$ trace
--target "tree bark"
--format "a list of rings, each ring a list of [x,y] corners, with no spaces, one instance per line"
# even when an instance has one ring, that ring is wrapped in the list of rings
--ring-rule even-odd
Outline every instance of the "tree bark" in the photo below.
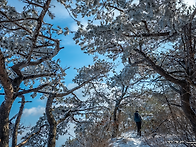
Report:
[[[113,114],[113,127],[112,138],[115,138],[117,136],[118,128],[118,123],[117,112],[118,108],[117,104],[116,104]]]
[[[188,83],[184,83],[182,87],[181,88],[181,101],[182,109],[185,115],[189,120],[192,126],[193,131],[195,135],[196,138],[196,115],[192,109],[191,108],[190,102],[191,94],[190,85]]]
[[[170,75],[163,69],[154,63],[145,53],[141,51],[141,49],[139,50],[134,50],[143,56],[151,66],[154,71],[155,71],[162,76],[167,80],[175,84],[180,86],[181,88],[180,92],[181,100],[182,109],[185,115],[189,120],[192,126],[193,131],[196,138],[196,115],[192,109],[191,108],[190,101],[191,95],[191,91],[190,89],[191,85],[189,85],[193,83],[189,82],[185,81],[187,80],[180,80],[175,78]],[[189,72],[189,66],[187,64],[186,70],[186,74],[187,72],[190,76],[192,73],[193,72]],[[192,86],[196,86],[194,85],[192,85]],[[186,45],[189,46],[191,45]]]
[[[48,122],[50,126],[48,141],[48,145],[46,146],[51,147],[55,147],[56,139],[55,140],[56,136],[56,131],[57,123],[52,113],[52,104],[55,96],[51,94],[48,99],[47,101],[46,108],[46,113]]]
[[[9,145],[9,116],[10,112],[13,102],[13,100],[6,99],[1,105],[0,108],[0,147],[8,147]]]
[[[112,138],[115,138],[117,136],[119,125],[119,121],[118,121],[121,111],[120,109],[119,111],[119,107],[121,103],[121,102],[124,98],[125,94],[126,94],[129,87],[130,86],[127,86],[123,85],[122,88],[122,96],[121,94],[120,99],[117,100],[115,106],[113,114],[113,127]],[[117,115],[118,112],[118,117]]]
[[[25,99],[24,96],[21,96],[22,98],[20,109],[16,120],[13,133],[12,138],[12,147],[16,147],[17,143],[18,130],[20,122],[24,107],[25,103]]]
[[[45,108],[46,112],[47,120],[50,126],[50,128],[48,140],[48,145],[46,146],[51,147],[55,147],[56,139],[56,133],[57,125],[61,123],[63,121],[68,117],[70,116],[70,111],[67,112],[63,118],[58,120],[59,121],[56,121],[52,113],[52,104],[55,97],[61,97],[71,94],[69,93],[73,93],[76,90],[80,88],[94,79],[95,79],[99,76],[95,76],[97,77],[94,77],[73,88],[70,90],[69,90],[65,93],[57,94],[59,93],[48,93],[49,95],[46,105],[46,110]]]
[[[116,109],[113,117],[115,118],[113,119],[114,123],[113,129],[112,138],[118,137],[117,136],[119,129],[119,122],[121,111],[122,110],[118,110]]]
[[[50,128],[48,142],[48,147],[55,147],[56,141],[56,131],[57,127],[56,123],[52,123],[54,124],[50,125]]]
[[[0,147],[8,147],[9,145],[9,115],[12,105],[14,101],[13,88],[12,84],[8,76],[5,66],[5,62],[3,54],[0,49],[0,82],[4,89],[5,95],[5,99],[2,103],[0,107]]]

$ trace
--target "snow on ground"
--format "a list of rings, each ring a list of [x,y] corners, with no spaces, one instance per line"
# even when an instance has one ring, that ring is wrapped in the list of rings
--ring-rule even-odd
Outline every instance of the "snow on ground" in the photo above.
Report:
[[[121,135],[121,136],[116,139],[111,140],[111,144],[108,146],[113,147],[149,147],[149,146],[145,144],[142,137],[136,137],[136,133],[132,132],[127,132],[122,134]]]
[[[130,132],[122,133],[120,137],[110,140],[110,142],[109,147],[151,147],[148,145],[147,145],[145,140],[144,137],[136,137],[136,132],[132,131]],[[155,147],[186,147],[187,144],[189,146],[196,146],[196,142],[186,142],[186,145],[184,144],[180,143],[180,141],[174,136],[163,136],[155,135],[157,136],[153,138],[149,137],[145,138],[151,143],[151,146]],[[168,142],[170,139],[170,143]],[[156,143],[158,142],[159,144]]]

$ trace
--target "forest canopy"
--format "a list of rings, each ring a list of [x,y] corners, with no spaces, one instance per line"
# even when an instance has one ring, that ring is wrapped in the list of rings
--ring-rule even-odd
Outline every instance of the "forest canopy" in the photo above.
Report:
[[[132,115],[136,109],[140,111],[143,118],[143,134],[147,139],[148,144],[155,143],[151,141],[157,134],[162,135],[167,139],[167,134],[177,137],[181,140],[194,141],[196,136],[195,90],[196,84],[196,50],[196,18],[195,20],[196,10],[195,6],[188,6],[180,0],[141,0],[137,2],[132,0],[113,0],[109,1],[87,0],[57,0],[58,3],[62,4],[69,15],[78,24],[78,31],[72,31],[67,27],[63,28],[44,21],[47,16],[53,19],[54,15],[50,8],[53,7],[52,0],[20,0],[25,4],[23,9],[20,13],[13,7],[9,5],[6,0],[0,0],[0,79],[1,93],[3,101],[0,106],[0,146],[7,147],[12,143],[12,147],[27,146],[42,146],[55,147],[58,137],[66,134],[70,123],[74,124],[75,137],[66,141],[64,146],[106,146],[109,139],[114,138],[126,131],[135,129]],[[73,80],[76,86],[70,89],[65,84],[66,71],[69,67],[64,67],[58,60],[53,60],[64,47],[56,36],[61,34],[66,35],[70,34],[74,35],[73,40],[85,53],[94,57],[94,64],[77,69],[77,74]],[[41,100],[46,99],[45,112],[37,122],[21,140],[17,139],[18,133],[26,129],[20,122],[22,116],[27,94],[31,95],[33,102],[39,94]],[[10,111],[17,98],[21,99],[19,111],[14,118],[10,118]],[[82,88],[84,97],[80,97],[73,92]],[[81,18],[89,20],[87,25],[82,24]],[[116,68],[119,64],[123,67],[120,71]],[[160,142],[155,142],[160,146]]]

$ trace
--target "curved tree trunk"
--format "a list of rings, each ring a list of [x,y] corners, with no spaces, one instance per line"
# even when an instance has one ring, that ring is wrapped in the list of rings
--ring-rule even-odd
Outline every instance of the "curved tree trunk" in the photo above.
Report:
[[[163,69],[159,66],[154,63],[153,60],[151,60],[141,49],[139,50],[134,50],[143,56],[154,70],[155,71],[162,76],[167,80],[175,84],[180,86],[181,88],[180,92],[181,98],[182,109],[187,118],[189,119],[192,126],[193,131],[196,138],[196,115],[192,109],[191,108],[190,102],[191,94],[190,85],[187,81],[183,80],[177,79],[170,75]],[[193,64],[191,63],[186,63],[187,65],[186,74],[187,72],[190,77],[192,74],[192,70],[190,73],[190,70],[189,66]],[[192,59],[190,59],[194,57],[191,56],[191,58],[185,61],[188,61],[186,62],[192,61]],[[186,45],[189,47],[191,45]],[[186,49],[188,50],[190,48]]]
[[[13,100],[6,99],[1,105],[0,108],[0,147],[8,147],[9,145],[9,115],[13,102]]]
[[[117,135],[118,129],[118,125],[117,112],[117,107],[115,107],[113,114],[113,128],[112,132],[113,130],[112,134],[112,138],[115,138]]]
[[[48,140],[48,147],[55,147],[56,141],[56,131],[57,127],[56,129],[57,125],[55,123],[51,125],[50,124],[50,128]]]
[[[13,133],[12,138],[12,147],[16,147],[17,143],[18,130],[20,122],[24,107],[25,103],[25,97],[23,96],[21,96],[22,98],[20,109],[16,120]]]
[[[112,138],[115,138],[117,136],[119,127],[119,119],[121,111],[120,112],[119,107],[120,105],[122,100],[123,100],[126,93],[129,87],[130,86],[127,86],[123,85],[122,88],[122,96],[121,94],[120,99],[117,100],[115,106],[113,114],[113,128],[112,132],[113,130],[112,134]],[[117,115],[118,112],[118,117]]]
[[[181,86],[181,101],[182,109],[188,119],[189,119],[193,129],[193,131],[195,135],[196,138],[196,115],[192,109],[190,103],[191,94],[190,85],[187,83],[186,82],[183,86],[182,88]]]
[[[62,118],[57,121],[55,119],[52,113],[52,104],[55,97],[62,97],[68,95],[74,91],[80,88],[84,85],[88,83],[90,81],[96,78],[97,77],[95,77],[91,78],[91,79],[84,82],[78,86],[77,86],[73,88],[67,92],[62,94],[53,94],[51,93],[48,98],[46,105],[46,112],[47,120],[49,124],[50,127],[48,141],[48,145],[46,146],[51,147],[55,147],[56,139],[56,133],[57,125],[64,121],[64,120],[70,116],[70,112],[72,111],[68,111],[63,118]]]
[[[13,88],[10,80],[5,67],[5,59],[3,54],[0,49],[0,82],[4,89],[5,95],[5,99],[2,103],[0,107],[0,147],[8,147],[9,145],[9,115],[12,105],[14,101],[13,94]]]
[[[119,122],[121,111],[122,110],[117,110],[119,111],[116,111],[115,117],[113,121],[114,121],[113,131],[112,135],[112,139],[113,138],[117,137],[119,130]]]
[[[47,101],[46,108],[46,113],[48,122],[50,126],[48,141],[48,145],[46,146],[51,147],[55,147],[56,139],[55,140],[56,136],[56,131],[57,123],[52,113],[52,103],[54,99],[54,95],[51,94],[48,99]]]
[[[115,108],[113,114],[113,128],[112,132],[113,130],[112,134],[112,138],[113,138],[117,137],[119,126],[119,119],[121,111],[121,110],[118,109],[118,108],[120,104],[121,100],[117,102],[115,106]]]

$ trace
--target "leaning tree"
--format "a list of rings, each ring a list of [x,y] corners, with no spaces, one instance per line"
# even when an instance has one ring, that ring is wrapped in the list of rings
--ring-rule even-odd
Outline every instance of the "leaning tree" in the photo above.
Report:
[[[41,1],[35,0],[31,1],[27,0],[21,0],[26,4],[21,12],[17,12],[15,8],[7,5],[6,0],[1,0],[0,3],[0,71],[0,75],[1,93],[3,101],[0,106],[0,146],[8,147],[9,143],[9,115],[14,101],[18,98],[24,97],[25,94],[31,93],[32,98],[36,96],[39,90],[45,91],[47,89],[51,89],[56,80],[60,80],[64,78],[65,74],[65,70],[61,68],[58,62],[52,59],[52,58],[56,56],[63,47],[60,46],[60,40],[54,38],[54,35],[57,34],[63,33],[62,29],[58,28],[53,28],[53,25],[48,23],[44,22],[44,17],[47,15],[54,17],[50,11],[51,4],[51,0],[45,0]]]
[[[196,115],[190,102],[196,100],[194,94],[196,83],[195,73],[196,65],[195,59],[196,43],[196,38],[195,25],[196,21],[195,17],[196,13],[196,8],[186,5],[179,0],[140,0],[136,2],[132,0],[122,0],[104,1],[88,0],[86,1],[78,1],[76,8],[72,12],[75,14],[80,13],[84,16],[89,16],[94,15],[93,20],[97,19],[101,21],[100,25],[93,25],[93,21],[89,21],[88,26],[84,28],[80,26],[74,38],[81,48],[83,50],[90,54],[99,53],[115,60],[119,57],[121,57],[123,63],[128,63],[132,66],[137,65],[142,72],[150,72],[156,76],[149,77],[152,79],[158,78],[169,82],[180,91],[181,104],[183,112],[189,120],[196,137]]]
[[[81,115],[81,113],[86,115],[92,111],[96,114],[102,107],[101,107],[91,99],[87,97],[80,97],[75,94],[75,91],[83,87],[89,91],[91,83],[97,82],[101,80],[105,77],[112,67],[112,64],[108,63],[103,60],[99,60],[93,64],[86,67],[85,66],[78,69],[78,73],[73,80],[76,86],[70,89],[69,89],[62,84],[59,78],[57,78],[53,82],[52,88],[42,89],[38,90],[39,93],[43,93],[45,98],[47,99],[46,102],[45,112],[43,116],[37,121],[36,125],[31,128],[29,132],[27,132],[21,140],[19,144],[17,144],[17,134],[16,134],[19,130],[19,128],[21,132],[24,129],[18,127],[24,106],[25,102],[24,95],[22,98],[22,104],[20,108],[20,111],[17,117],[16,122],[13,128],[12,146],[15,147],[15,146],[19,147],[24,146],[42,146],[55,147],[56,143],[56,140],[58,140],[59,136],[66,134],[68,129],[68,124],[71,122],[76,121],[75,116]]]

